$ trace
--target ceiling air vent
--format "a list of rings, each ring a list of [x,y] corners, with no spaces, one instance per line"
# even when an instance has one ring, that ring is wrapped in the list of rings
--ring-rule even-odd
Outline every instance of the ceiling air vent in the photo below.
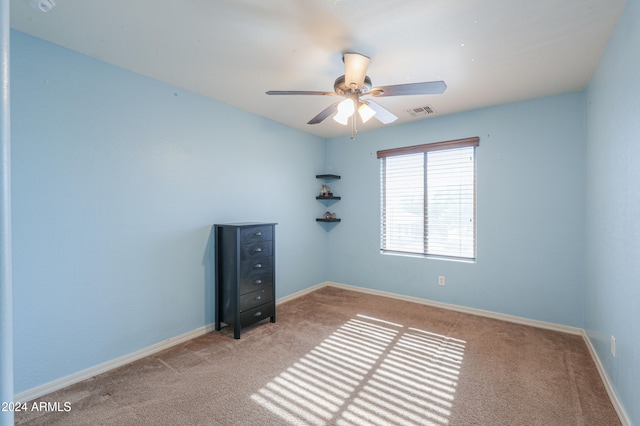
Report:
[[[426,106],[418,107],[406,110],[405,111],[412,117],[417,118],[426,117],[430,116],[435,115],[436,111],[435,110],[432,106],[428,105]]]

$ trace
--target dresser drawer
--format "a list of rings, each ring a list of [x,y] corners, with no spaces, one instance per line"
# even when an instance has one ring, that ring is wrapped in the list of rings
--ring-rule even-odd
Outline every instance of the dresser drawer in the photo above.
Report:
[[[241,279],[246,277],[253,276],[262,272],[271,272],[273,269],[273,257],[269,256],[270,257],[261,257],[253,259],[243,260],[240,263],[240,277]]]
[[[270,257],[272,254],[272,246],[273,246],[271,241],[262,241],[264,242],[249,243],[241,245],[241,261],[255,259],[261,257]]]
[[[269,317],[273,315],[275,311],[275,307],[273,303],[267,303],[241,313],[240,316],[240,320],[241,326],[249,325]]]
[[[245,294],[240,297],[240,311],[243,312],[253,308],[259,305],[269,302],[273,300],[273,287],[269,286],[257,291],[252,292]]]
[[[240,230],[240,243],[243,244],[265,241],[271,241],[273,238],[273,230],[272,226],[255,226],[251,227],[245,227]]]
[[[273,286],[273,269],[268,269],[270,270],[255,271],[248,275],[244,276],[239,281],[239,294],[242,295],[258,290]]]

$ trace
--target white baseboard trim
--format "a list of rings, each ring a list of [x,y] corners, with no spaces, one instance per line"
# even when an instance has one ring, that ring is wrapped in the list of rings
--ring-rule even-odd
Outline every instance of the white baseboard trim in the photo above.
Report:
[[[276,305],[278,305],[300,297],[317,290],[330,284],[330,282],[324,282],[317,284],[289,295],[276,300]]]
[[[205,334],[213,330],[214,326],[211,324],[165,340],[134,352],[100,364],[42,385],[14,395],[14,401],[27,402],[87,379],[132,362]]]
[[[546,329],[582,336],[590,352],[607,392],[623,426],[630,426],[631,424],[615,393],[597,353],[584,329],[535,320],[483,310],[428,300],[416,297],[402,295],[394,293],[326,281],[281,298],[276,301],[277,305],[298,298],[321,288],[328,286],[422,304],[434,307],[445,309]],[[186,333],[165,340],[132,353],[78,372],[20,393],[15,395],[14,401],[26,402],[43,396],[55,391],[66,387],[153,354],[205,334],[214,330],[214,325],[210,324]]]
[[[433,301],[426,299],[383,291],[370,289],[332,282],[327,282],[322,284],[339,288],[392,298],[449,310],[510,322],[525,325],[562,332],[575,335],[582,335],[583,329],[579,328],[541,321],[489,311],[457,305]]]
[[[614,408],[618,415],[623,426],[631,426],[631,423],[623,407],[620,402],[606,373],[603,365],[594,347],[585,330],[582,330],[582,336],[590,352],[592,359],[593,359],[599,374]]]
[[[26,402],[38,398],[108,371],[140,359],[205,334],[214,330],[214,324],[210,324],[174,337],[123,356],[86,369],[42,385],[14,395],[14,401]],[[328,285],[328,282],[323,282],[276,300],[276,304],[283,303],[297,298]]]
[[[460,312],[536,327],[581,336],[585,342],[596,365],[599,374],[614,408],[623,426],[631,426],[631,423],[611,384],[603,366],[585,330],[581,328],[567,326],[535,320],[462,306],[437,302],[410,296],[406,296],[393,293],[332,282],[325,282],[321,286],[329,286],[397,299]]]

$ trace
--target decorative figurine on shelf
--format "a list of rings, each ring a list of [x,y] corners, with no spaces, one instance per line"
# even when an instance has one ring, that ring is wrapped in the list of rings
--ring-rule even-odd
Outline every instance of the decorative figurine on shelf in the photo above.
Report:
[[[332,213],[328,211],[323,215],[323,219],[336,219],[337,217],[335,213]]]
[[[320,196],[325,197],[329,197],[331,193],[330,192],[329,187],[327,184],[323,184],[322,187],[320,194]]]

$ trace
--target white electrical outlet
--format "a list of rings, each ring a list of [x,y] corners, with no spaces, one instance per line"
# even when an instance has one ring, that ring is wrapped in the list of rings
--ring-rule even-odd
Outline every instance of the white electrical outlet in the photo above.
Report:
[[[439,276],[438,279],[438,285],[441,286],[445,286],[446,282],[445,281],[445,276]]]
[[[616,357],[616,339],[612,334],[611,339],[611,353],[613,357]]]

